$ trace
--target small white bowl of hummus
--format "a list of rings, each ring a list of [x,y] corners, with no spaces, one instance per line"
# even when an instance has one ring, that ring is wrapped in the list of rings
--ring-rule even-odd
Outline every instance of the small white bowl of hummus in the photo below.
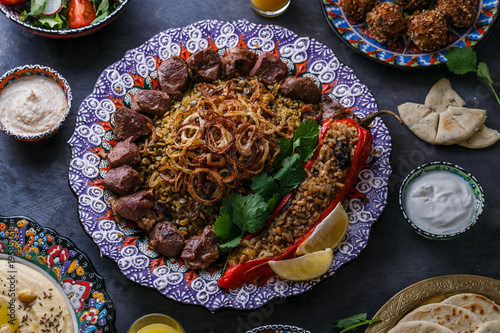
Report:
[[[484,194],[482,188],[474,176],[459,166],[446,162],[431,162],[418,167],[411,172],[404,180],[399,192],[399,205],[405,219],[415,232],[429,239],[436,240],[443,240],[452,239],[464,234],[476,224],[484,208]]]
[[[49,137],[58,131],[67,117],[71,108],[72,96],[69,84],[59,73],[49,67],[38,65],[25,65],[13,69],[4,74],[0,79],[0,130],[17,140],[26,141],[37,141]]]

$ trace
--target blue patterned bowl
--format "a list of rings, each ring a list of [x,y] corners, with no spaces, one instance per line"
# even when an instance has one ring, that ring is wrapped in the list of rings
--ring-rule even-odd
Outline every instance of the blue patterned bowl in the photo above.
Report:
[[[400,189],[399,196],[399,205],[405,219],[412,229],[420,235],[431,240],[446,240],[455,238],[464,234],[474,226],[478,220],[484,208],[484,195],[482,187],[479,184],[474,176],[459,166],[446,162],[431,162],[418,167],[411,172],[404,180]],[[469,183],[473,191],[474,197],[474,204],[475,210],[473,215],[467,226],[457,232],[442,234],[436,234],[422,229],[415,224],[408,215],[405,205],[405,200],[408,188],[414,181],[424,174],[431,171],[439,171],[442,170],[447,171],[459,176]]]

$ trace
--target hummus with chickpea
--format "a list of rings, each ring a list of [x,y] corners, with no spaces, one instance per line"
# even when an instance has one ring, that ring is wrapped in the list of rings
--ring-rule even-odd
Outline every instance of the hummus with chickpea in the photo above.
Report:
[[[26,265],[19,262],[15,262],[13,267],[8,260],[0,259],[0,333],[39,333],[43,332],[62,333],[74,333],[74,328],[73,319],[66,298],[51,280],[36,270]]]

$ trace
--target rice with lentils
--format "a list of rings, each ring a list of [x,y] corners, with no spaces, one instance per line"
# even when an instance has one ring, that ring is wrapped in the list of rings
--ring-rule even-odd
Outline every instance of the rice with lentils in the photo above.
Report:
[[[311,226],[316,222],[321,214],[334,199],[339,191],[343,188],[345,179],[349,171],[352,159],[355,152],[357,141],[357,129],[342,122],[331,122],[329,131],[325,134],[317,158],[312,166],[307,172],[306,180],[296,189],[289,205],[284,207],[276,218],[259,234],[249,239],[244,239],[239,247],[229,255],[229,263],[234,266],[252,259],[273,257],[282,253],[308,231]]]
[[[153,189],[155,210],[164,216],[157,216],[173,223],[186,238],[201,234],[206,225],[213,225],[219,213],[222,199],[232,191],[250,193],[250,180],[254,174],[271,169],[275,157],[279,151],[278,139],[282,137],[291,138],[301,121],[300,116],[303,102],[284,97],[279,91],[279,84],[266,86],[255,78],[240,78],[229,80],[217,80],[211,84],[197,83],[190,88],[181,101],[173,103],[164,115],[155,117],[153,135],[140,143],[142,161],[137,169],[142,179],[142,189]],[[235,151],[247,149],[262,160],[252,167],[246,167],[245,154],[233,155]],[[230,126],[237,134],[240,130],[240,141],[235,143],[232,151],[223,151],[231,139],[227,133]],[[214,184],[203,190],[201,174]],[[315,184],[324,188],[324,178],[320,177]],[[208,168],[212,165],[220,165],[215,173]],[[211,119],[218,119],[220,123],[212,125],[216,127],[206,129],[215,121]],[[325,162],[323,169],[328,169],[329,165],[325,159],[320,159]],[[234,163],[228,160],[230,154],[236,163],[237,171]],[[322,208],[314,206],[311,212],[316,212]],[[204,135],[200,137],[200,129],[204,127]],[[213,146],[208,149],[207,137]],[[321,173],[320,167],[312,173]],[[214,197],[206,197],[215,192]],[[298,206],[302,210],[307,206]]]

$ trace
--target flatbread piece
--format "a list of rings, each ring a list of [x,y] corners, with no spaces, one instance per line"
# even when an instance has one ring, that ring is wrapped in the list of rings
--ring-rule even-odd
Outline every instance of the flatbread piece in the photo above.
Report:
[[[450,83],[446,78],[442,78],[433,86],[426,97],[425,101],[425,105],[433,109],[438,113],[445,112],[449,106],[455,106],[464,107],[466,103],[458,94],[455,90],[453,90]]]
[[[462,142],[458,143],[458,145],[471,149],[480,149],[488,147],[494,144],[500,140],[500,133],[495,130],[490,128],[483,124],[476,134],[466,140]]]
[[[481,127],[483,125],[486,118],[486,111],[479,109],[471,109],[463,107],[459,107],[449,106],[446,111],[439,113],[439,119],[437,133],[435,139],[435,144],[447,145],[456,144],[468,139],[476,133]]]
[[[483,322],[472,312],[464,308],[452,305],[440,303],[431,303],[422,306],[414,310],[401,319],[400,322],[417,321],[429,321],[444,326],[457,333],[467,333],[474,332]]]
[[[498,304],[491,300],[481,295],[476,294],[472,293],[464,293],[460,294],[454,295],[445,299],[440,303],[453,305],[461,307],[471,311],[475,314],[484,322],[492,321],[496,320],[500,320],[500,308]]]
[[[481,325],[475,333],[500,333],[500,320],[497,320],[493,321],[487,322]]]
[[[406,322],[400,323],[386,333],[453,333],[453,331],[441,325],[434,323],[426,321],[410,321]]]

